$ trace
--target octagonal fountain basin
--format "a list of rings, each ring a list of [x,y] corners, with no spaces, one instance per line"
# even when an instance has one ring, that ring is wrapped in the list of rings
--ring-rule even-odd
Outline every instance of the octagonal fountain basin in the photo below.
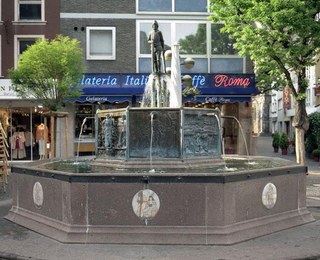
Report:
[[[307,168],[282,159],[259,157],[234,157],[225,159],[226,165],[191,169],[163,168],[154,170],[149,168],[143,169],[110,168],[92,164],[92,161],[45,161],[33,162],[25,166],[12,166],[11,171],[13,198],[13,204],[6,219],[64,243],[99,243],[168,244],[228,245],[314,221],[306,206],[306,178]]]

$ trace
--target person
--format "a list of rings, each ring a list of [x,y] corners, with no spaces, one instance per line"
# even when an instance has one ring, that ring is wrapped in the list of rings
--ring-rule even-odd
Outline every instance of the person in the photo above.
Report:
[[[155,20],[152,26],[153,30],[149,33],[148,39],[148,43],[150,43],[151,47],[152,61],[153,65],[152,70],[153,72],[160,73],[161,71],[161,62],[162,60],[164,65],[164,41],[162,33],[159,29],[158,31],[159,26],[157,21]]]

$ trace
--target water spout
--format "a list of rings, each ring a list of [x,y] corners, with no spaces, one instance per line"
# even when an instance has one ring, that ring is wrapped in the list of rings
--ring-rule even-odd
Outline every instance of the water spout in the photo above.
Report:
[[[241,125],[239,120],[234,116],[221,116],[222,118],[226,118],[233,119],[238,123],[243,139],[245,146],[247,156],[249,157],[249,153],[247,143],[243,130],[242,125]]]
[[[81,138],[83,131],[84,126],[87,120],[88,119],[92,119],[92,118],[94,119],[95,117],[85,117],[82,122],[79,135],[77,149],[76,163],[78,163],[79,155],[80,146]]]
[[[156,172],[155,171],[155,168],[154,170],[152,163],[153,165],[152,149],[153,151],[153,143],[154,127],[154,122],[155,116],[157,113],[156,111],[152,111],[151,113],[150,111],[150,121],[151,125],[150,130],[151,128],[150,139],[150,148],[149,152],[150,156],[149,154],[150,160],[150,168],[149,172],[152,173]]]

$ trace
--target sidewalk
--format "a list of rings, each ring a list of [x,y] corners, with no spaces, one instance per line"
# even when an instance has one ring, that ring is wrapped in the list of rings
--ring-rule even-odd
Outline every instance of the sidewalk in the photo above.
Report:
[[[98,260],[102,259],[113,260],[136,259],[145,260],[154,259],[173,260],[177,259],[192,260],[198,259],[201,260],[255,260],[276,259],[274,260],[320,259],[320,163],[308,159],[307,162],[309,171],[307,189],[307,201],[308,207],[316,219],[316,221],[308,224],[275,233],[240,243],[230,246],[190,246],[128,245],[92,244],[63,244],[12,223],[3,218],[7,213],[11,205],[10,194],[10,188],[6,195],[0,189],[0,259],[31,259],[56,260],[73,259],[80,260],[84,259],[89,260],[93,259]],[[274,154],[271,144],[271,137],[259,137],[257,147],[257,155],[279,157],[290,160],[295,161],[294,154],[283,156],[280,153]]]

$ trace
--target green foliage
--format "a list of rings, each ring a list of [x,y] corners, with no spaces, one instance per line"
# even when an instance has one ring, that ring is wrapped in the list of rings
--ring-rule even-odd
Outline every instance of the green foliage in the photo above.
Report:
[[[289,146],[289,141],[288,137],[286,133],[281,133],[280,136],[280,140],[279,145],[281,149],[287,149]]]
[[[279,148],[280,140],[280,133],[278,132],[274,132],[272,138],[273,136],[272,144],[273,148]]]
[[[306,139],[306,141],[311,140],[314,142],[315,148],[319,146],[320,144],[320,114],[319,112],[315,112],[308,115],[309,123],[309,128],[305,135]]]
[[[308,153],[312,153],[313,150],[317,149],[318,145],[317,144],[316,138],[313,134],[309,135],[306,139],[305,144],[305,151]]]
[[[236,42],[234,46],[239,53],[244,56],[248,55],[254,61],[257,77],[258,85],[262,92],[270,87],[277,89],[281,86],[288,85],[291,89],[294,96],[297,97],[299,93],[305,93],[305,71],[308,66],[314,65],[316,61],[315,57],[320,51],[320,23],[315,20],[316,15],[320,10],[320,1],[308,0],[236,0],[232,1],[228,0],[210,0],[210,10],[212,14],[210,17],[214,23],[224,22],[223,32],[226,32]],[[293,82],[290,71],[298,76],[299,88],[296,92],[293,86]]]
[[[318,148],[312,151],[312,155],[315,157],[319,157],[320,155],[320,149]]]
[[[195,97],[195,96],[200,94],[200,91],[195,87],[191,86],[187,86],[182,92],[182,95],[185,97],[189,96],[191,97]]]
[[[61,108],[66,99],[79,96],[81,92],[77,86],[81,78],[84,68],[82,64],[82,51],[77,40],[59,36],[51,41],[45,40],[39,40],[33,45],[29,46],[27,50],[20,55],[19,62],[17,69],[9,71],[9,75],[14,85],[14,88],[18,95],[24,98],[31,98],[41,103],[52,111],[56,111]]]

